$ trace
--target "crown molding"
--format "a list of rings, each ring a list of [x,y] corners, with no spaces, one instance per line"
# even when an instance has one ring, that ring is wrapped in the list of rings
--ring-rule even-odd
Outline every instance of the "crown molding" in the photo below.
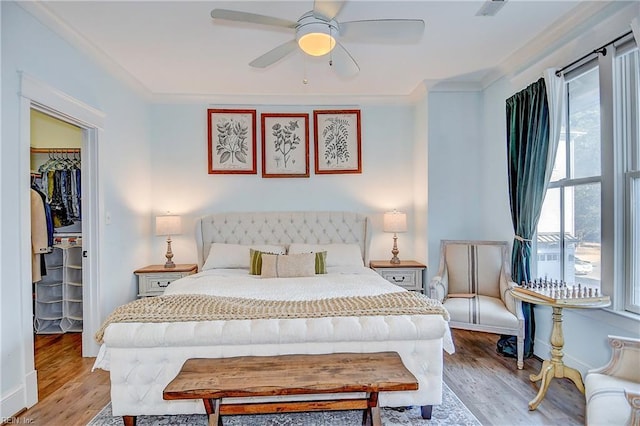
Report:
[[[429,92],[478,92],[483,90],[484,88],[480,82],[476,81],[472,81],[440,80],[441,81],[434,80],[430,80],[427,85]]]
[[[630,6],[634,2],[615,1],[591,1],[582,3],[568,13],[560,17],[531,41],[527,43],[510,56],[504,61],[485,75],[481,82],[482,87],[486,88],[502,77],[518,75],[527,69],[580,37],[587,31],[613,15]]]
[[[270,105],[327,105],[332,106],[343,105],[408,105],[413,103],[411,95],[338,95],[316,94],[286,95],[259,94],[251,95],[207,94],[184,94],[156,93],[151,96],[151,101],[156,104],[170,103],[175,104],[192,104],[199,103],[221,105],[240,105],[247,104]]]
[[[41,1],[19,1],[15,3],[48,28],[57,34],[71,45],[87,55],[98,63],[100,67],[125,84],[146,100],[150,100],[152,93],[148,88],[114,60],[101,49],[80,34],[55,14]]]

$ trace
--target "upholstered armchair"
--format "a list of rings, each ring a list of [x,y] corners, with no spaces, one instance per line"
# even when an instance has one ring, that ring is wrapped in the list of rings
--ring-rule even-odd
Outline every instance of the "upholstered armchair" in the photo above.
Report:
[[[612,349],[611,357],[607,365],[600,368],[589,370],[585,379],[586,417],[586,424],[591,426],[600,425],[627,425],[640,426],[640,339],[629,338],[616,336],[608,336],[609,344]]]
[[[508,251],[508,243],[504,241],[472,241],[442,240],[440,250],[440,259],[438,275],[432,279],[429,286],[431,297],[441,301],[450,314],[450,327],[455,328],[517,336],[517,369],[523,369],[524,337],[524,319],[520,301],[512,297],[508,290],[516,284],[511,281]]]

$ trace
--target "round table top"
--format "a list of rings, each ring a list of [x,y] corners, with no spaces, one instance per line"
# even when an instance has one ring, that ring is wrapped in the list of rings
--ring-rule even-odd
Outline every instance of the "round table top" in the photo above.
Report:
[[[513,297],[525,302],[540,305],[564,308],[580,308],[584,309],[595,308],[602,308],[610,306],[611,302],[608,296],[601,296],[604,300],[584,300],[577,298],[559,299],[555,302],[550,301],[511,289],[509,291]]]

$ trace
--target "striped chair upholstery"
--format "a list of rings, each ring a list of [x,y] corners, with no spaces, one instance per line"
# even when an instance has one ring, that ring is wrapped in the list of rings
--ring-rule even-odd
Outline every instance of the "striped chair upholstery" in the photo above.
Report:
[[[584,379],[586,406],[586,414],[585,425],[591,426],[618,425],[629,425],[636,426],[640,425],[640,363],[640,339],[636,338],[609,335],[608,339],[611,350],[611,356],[609,361],[606,365],[596,369],[589,370]]]
[[[508,251],[508,243],[504,241],[476,241],[442,240],[441,245],[441,255],[438,275],[431,280],[430,287],[431,297],[442,301],[451,316],[450,327],[517,336],[517,367],[523,369],[524,333],[524,321],[520,301],[512,297],[508,291],[515,283],[511,282]]]

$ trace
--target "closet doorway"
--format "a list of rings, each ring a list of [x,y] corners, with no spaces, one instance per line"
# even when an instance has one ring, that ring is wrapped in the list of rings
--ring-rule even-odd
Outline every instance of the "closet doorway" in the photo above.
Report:
[[[21,195],[20,217],[28,219],[20,222],[21,244],[21,276],[23,277],[20,332],[23,337],[22,353],[24,370],[23,402],[27,408],[38,402],[38,373],[35,368],[35,347],[36,327],[43,330],[69,331],[49,336],[73,336],[77,351],[81,347],[81,357],[97,356],[98,347],[94,340],[92,330],[99,328],[101,315],[98,297],[100,287],[98,270],[99,224],[98,143],[103,137],[104,113],[22,72],[21,76],[20,109],[20,168],[19,187]],[[53,272],[62,275],[63,284],[68,282],[67,316],[62,315],[62,305],[37,311],[34,288],[32,277],[34,271],[30,213],[31,209],[31,172],[38,173],[32,166],[32,154],[43,155],[48,158],[49,152],[31,152],[31,116],[33,110],[77,128],[81,134],[81,144],[78,152],[67,152],[51,153],[52,160],[63,162],[80,162],[80,188],[76,188],[76,194],[80,192],[80,219],[81,250],[67,250],[78,245],[78,241],[62,240],[62,235],[60,241],[68,245],[66,254],[61,251],[62,259],[54,259],[52,265],[67,268],[66,276],[63,270]],[[44,289],[43,300],[54,301],[60,294],[60,290]],[[69,222],[75,219],[59,222],[61,230],[71,233],[79,231]],[[78,315],[78,307],[82,307],[82,314]],[[79,149],[60,147],[69,150]]]
[[[82,238],[81,161],[82,129],[32,108],[30,118],[31,138],[31,170],[30,174],[32,205],[31,224],[34,253],[32,276],[34,288],[34,330],[37,335],[82,332],[83,311],[82,306]]]
[[[82,200],[81,195],[82,181],[81,152],[83,137],[82,128],[74,125],[35,109],[30,110],[30,161],[31,225],[32,245],[34,252],[32,261],[34,350],[35,367],[39,375],[38,392],[39,398],[43,398],[60,388],[65,382],[52,380],[57,374],[49,368],[60,368],[51,360],[65,355],[65,362],[72,368],[80,366],[82,356],[81,339],[78,334],[83,332],[82,231]],[[65,335],[72,333],[76,336]]]

